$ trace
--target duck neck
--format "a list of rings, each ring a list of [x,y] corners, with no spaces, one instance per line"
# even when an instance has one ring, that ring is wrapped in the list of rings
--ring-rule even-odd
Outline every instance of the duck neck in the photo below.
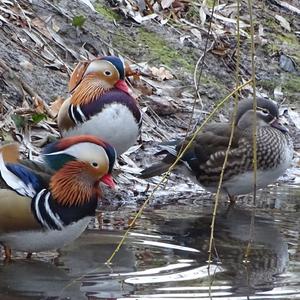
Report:
[[[89,216],[94,216],[98,200],[101,195],[101,191],[99,187],[99,182],[92,181],[90,177],[85,173],[80,173],[80,168],[78,168],[78,162],[71,162],[53,175],[50,180],[49,189],[43,189],[33,198],[31,207],[34,215],[43,228],[60,230],[65,226]]]

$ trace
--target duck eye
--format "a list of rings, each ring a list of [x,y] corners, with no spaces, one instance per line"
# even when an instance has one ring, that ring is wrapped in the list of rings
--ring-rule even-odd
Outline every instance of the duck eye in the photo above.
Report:
[[[91,165],[96,168],[98,167],[98,163],[96,162],[92,162]]]
[[[263,108],[262,113],[265,115],[269,115],[269,111],[264,109]]]
[[[112,74],[112,72],[108,70],[106,70],[105,72],[104,70],[104,75],[107,76],[111,76]]]
[[[258,106],[258,111],[262,113],[264,115],[269,115],[270,114],[269,110],[264,108],[259,108]]]

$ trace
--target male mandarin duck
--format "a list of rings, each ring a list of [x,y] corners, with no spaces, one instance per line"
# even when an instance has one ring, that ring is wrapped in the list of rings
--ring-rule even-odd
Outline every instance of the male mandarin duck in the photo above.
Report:
[[[72,95],[63,104],[58,115],[58,126],[62,136],[71,136],[83,134],[90,134],[95,135],[108,142],[115,148],[118,156],[123,153],[135,143],[140,132],[142,120],[141,112],[136,101],[129,93],[129,89],[125,81],[125,67],[123,62],[120,58],[113,56],[105,56],[94,60],[79,63],[71,75],[69,86],[69,91]]]
[[[277,105],[273,101],[260,97],[257,101],[256,123],[257,147],[257,181],[256,185],[258,189],[263,188],[272,183],[285,172],[291,163],[293,155],[293,145],[287,129],[279,123],[279,113]],[[228,146],[231,130],[231,123],[212,123],[204,128],[204,130],[197,135],[191,146],[185,153],[175,168],[181,172],[188,173],[189,176],[206,189],[211,192],[215,193],[217,188],[226,150]],[[227,164],[225,169],[221,191],[229,196],[230,200],[234,202],[234,196],[252,192],[253,188],[253,121],[254,117],[253,104],[253,100],[243,100],[239,102],[235,124],[234,135],[231,148],[229,152]],[[148,178],[165,173],[175,160],[180,150],[188,143],[191,136],[187,140],[167,143],[164,149],[157,154],[166,154],[162,161],[142,171],[141,177]]]
[[[87,135],[85,136],[67,137],[48,145],[43,152],[44,164],[28,160],[19,160],[18,144],[3,145],[0,149],[0,242],[4,247],[7,262],[11,257],[11,249],[32,253],[60,248],[74,240],[84,231],[95,212],[98,200],[101,195],[101,190],[99,186],[100,181],[111,187],[115,186],[111,174],[116,156],[114,148],[105,142],[96,137]]]

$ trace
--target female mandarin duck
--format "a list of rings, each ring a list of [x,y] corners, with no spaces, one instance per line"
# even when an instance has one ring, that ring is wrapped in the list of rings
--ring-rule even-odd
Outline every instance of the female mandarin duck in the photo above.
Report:
[[[293,145],[286,128],[278,122],[279,114],[277,106],[274,102],[263,98],[257,99],[256,127],[257,141],[257,188],[262,188],[273,182],[284,173],[291,163],[293,155]],[[190,147],[183,156],[177,167],[181,172],[185,172],[210,192],[216,192],[223,163],[231,132],[231,123],[214,123],[209,125],[201,132],[197,136]],[[253,188],[253,145],[252,136],[254,112],[252,100],[244,100],[239,103],[237,115],[235,122],[234,136],[228,158],[227,165],[225,169],[222,186],[222,192],[228,194],[231,201],[235,195],[246,194],[252,192]],[[159,154],[167,154],[163,159],[161,163],[156,164],[142,171],[141,177],[146,178],[152,177],[166,172],[175,159],[182,146],[186,146],[189,140],[170,143]]]
[[[112,146],[93,136],[77,136],[64,138],[49,145],[44,149],[43,157],[46,164],[39,163],[27,160],[20,160],[17,143],[3,146],[0,150],[0,242],[4,247],[7,262],[11,257],[11,249],[28,252],[36,252],[57,249],[77,238],[84,231],[95,212],[98,198],[102,195],[99,182],[101,181],[113,188],[114,184],[110,174],[116,157],[115,151]]]
[[[120,155],[135,143],[139,134],[142,120],[141,113],[136,100],[129,94],[129,89],[125,81],[125,68],[122,60],[113,56],[106,56],[94,60],[79,63],[72,73],[69,84],[69,90],[71,97],[64,102],[58,114],[58,126],[61,132],[62,136],[71,136],[83,134],[93,134],[110,143],[116,149],[117,155]]]

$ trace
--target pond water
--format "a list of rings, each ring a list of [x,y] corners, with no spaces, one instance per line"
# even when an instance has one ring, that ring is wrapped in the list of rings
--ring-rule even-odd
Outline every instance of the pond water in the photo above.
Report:
[[[71,299],[123,299],[179,299],[220,299],[224,300],[255,299],[300,299],[300,188],[296,185],[275,185],[258,193],[253,230],[253,240],[247,263],[244,256],[250,235],[250,225],[253,212],[251,207],[252,199],[248,196],[240,199],[234,207],[229,207],[224,200],[219,204],[215,233],[215,239],[212,262],[208,270],[208,249],[213,202],[211,195],[186,192],[156,199],[148,206],[124,245],[116,255],[110,268],[104,264],[115,248],[136,210],[134,205],[125,205],[100,213],[91,226],[76,242],[60,251],[58,255],[53,252],[39,254],[28,260],[18,258],[11,264],[0,264],[0,300]]]

